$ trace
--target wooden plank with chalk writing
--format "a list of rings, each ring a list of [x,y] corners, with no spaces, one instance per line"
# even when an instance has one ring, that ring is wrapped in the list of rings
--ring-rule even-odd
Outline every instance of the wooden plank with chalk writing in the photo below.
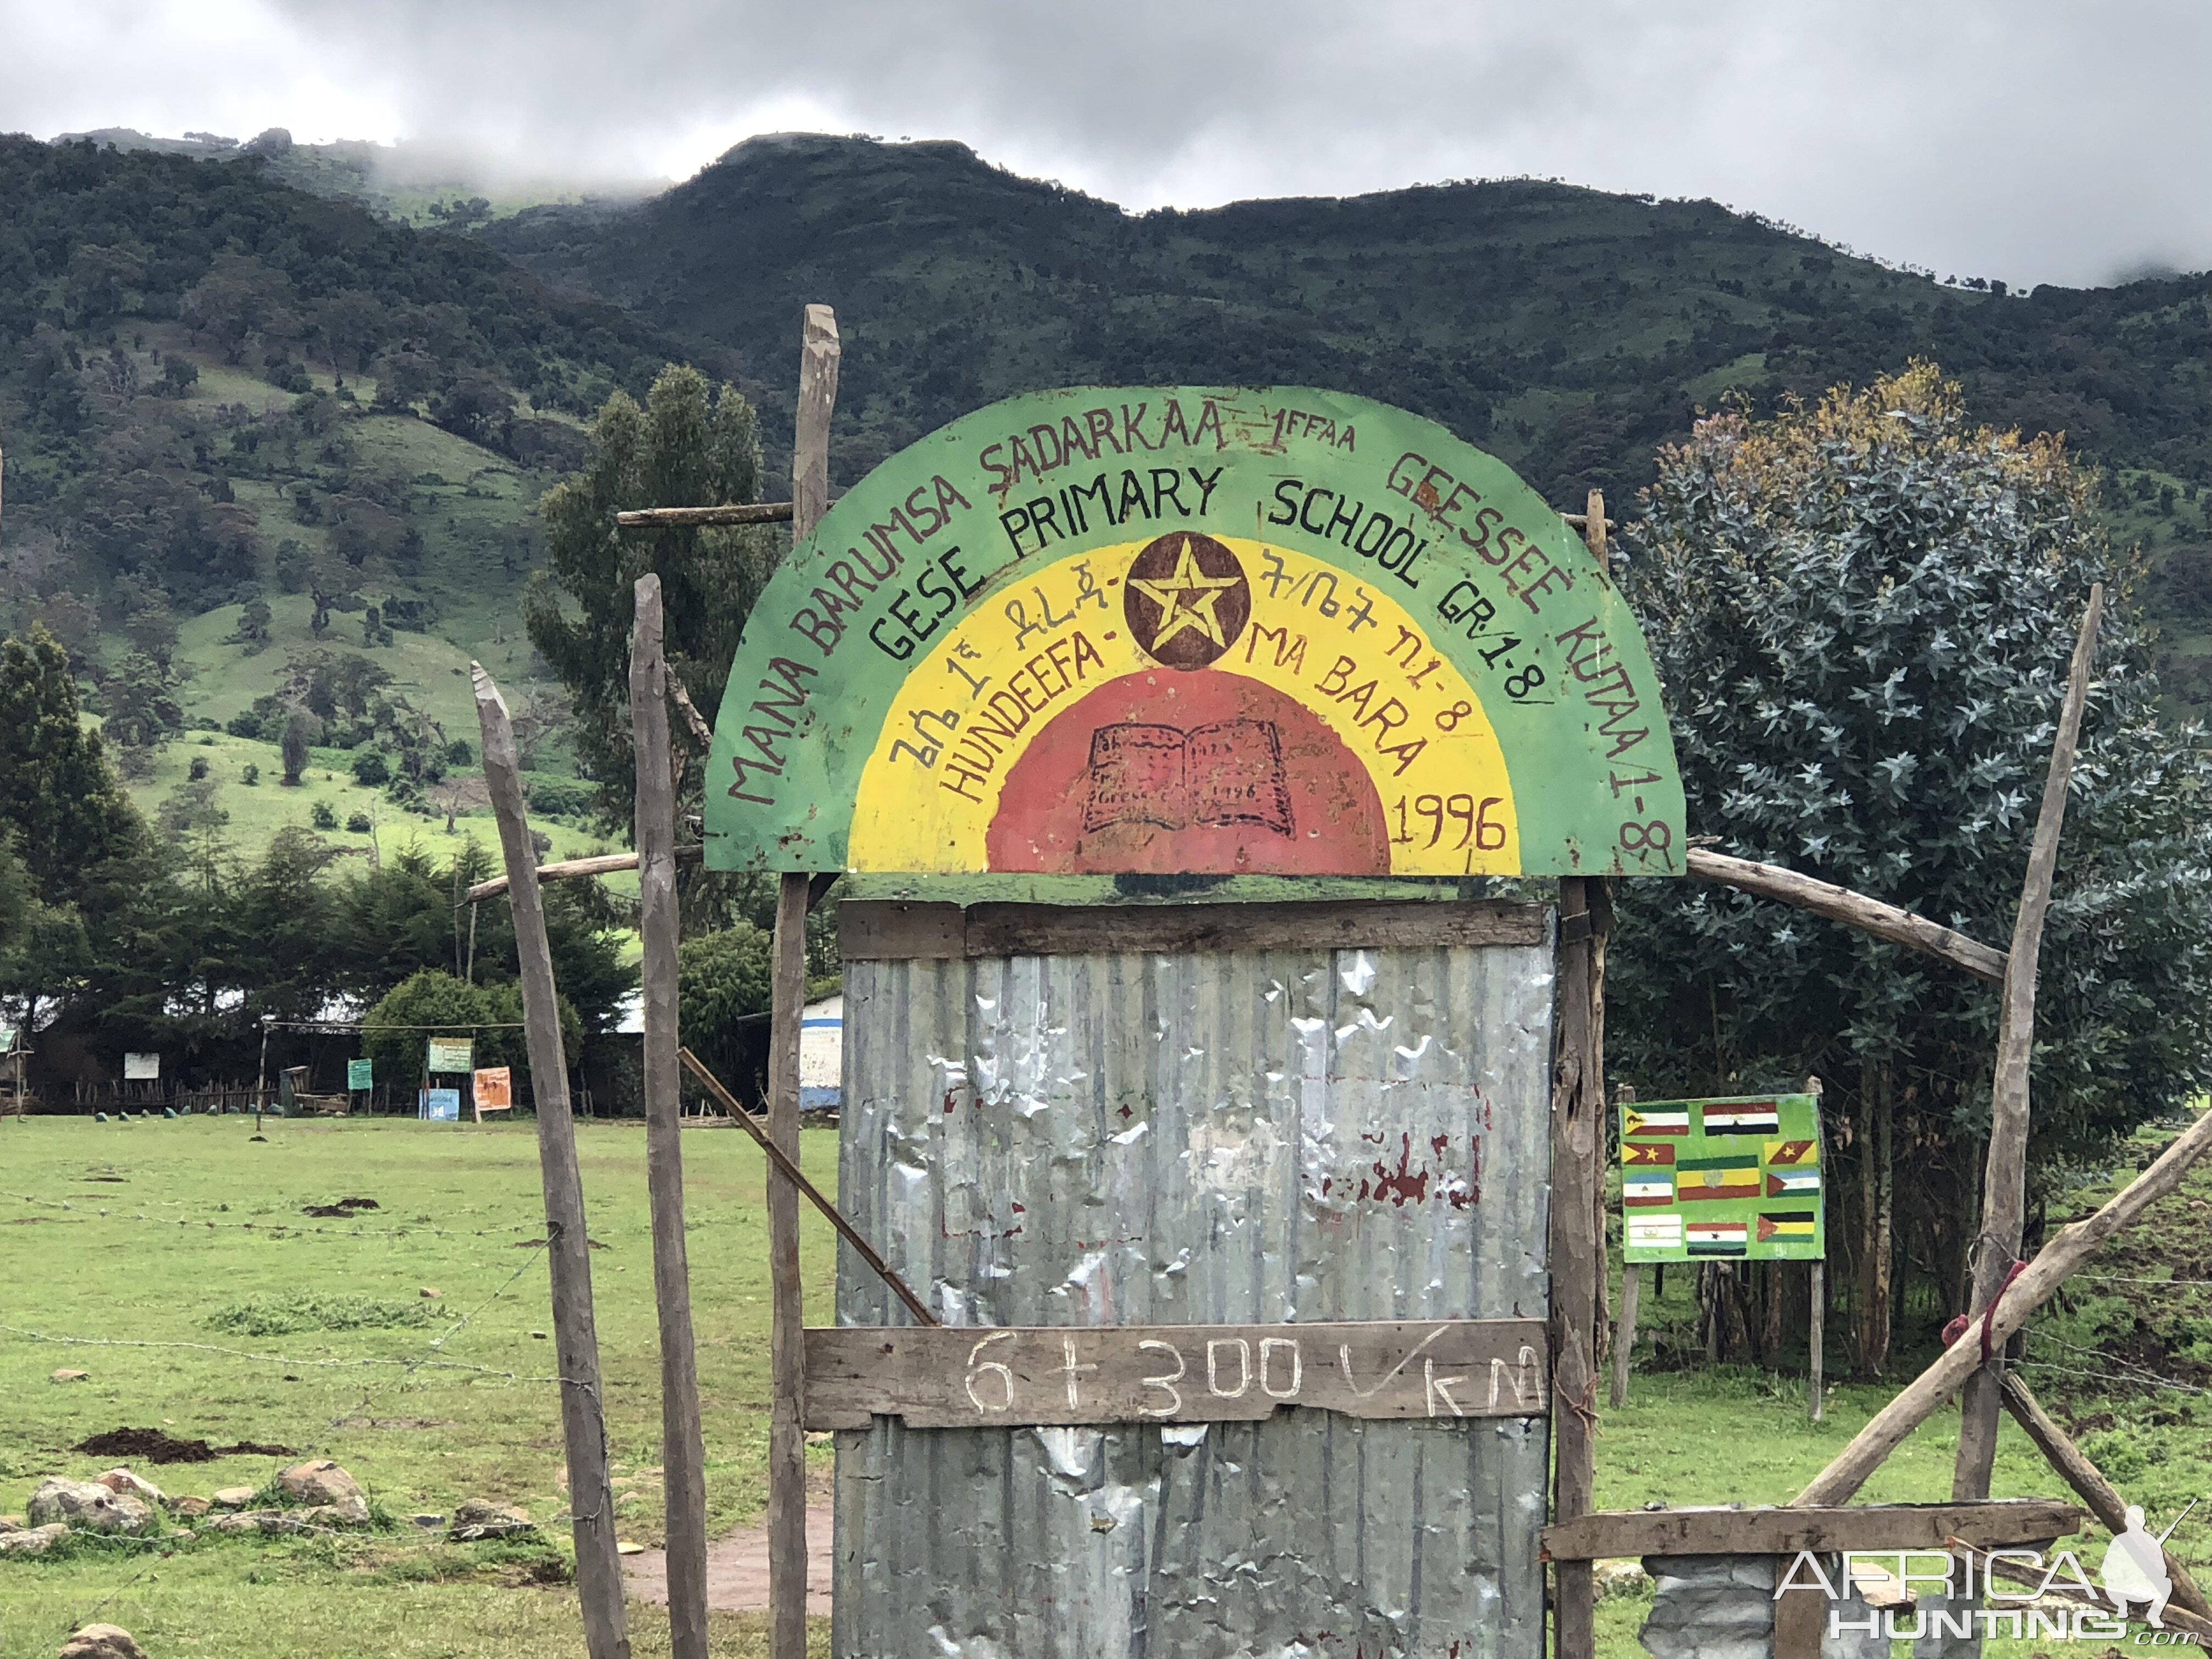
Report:
[[[867,1428],[874,1416],[897,1416],[915,1428],[1262,1419],[1285,1406],[1319,1408],[1369,1419],[1541,1416],[1549,1409],[1544,1324],[1530,1319],[1257,1325],[1080,1328],[816,1328],[805,1331],[805,1426],[810,1430]]]

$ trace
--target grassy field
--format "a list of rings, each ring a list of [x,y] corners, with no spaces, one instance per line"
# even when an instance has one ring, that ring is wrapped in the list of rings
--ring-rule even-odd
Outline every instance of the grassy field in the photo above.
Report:
[[[122,1426],[159,1428],[178,1437],[270,1443],[336,1457],[361,1480],[392,1526],[358,1540],[307,1542],[205,1537],[173,1549],[88,1547],[62,1559],[0,1561],[0,1659],[51,1654],[64,1631],[97,1613],[132,1630],[155,1655],[290,1656],[580,1654],[573,1593],[547,1584],[565,1559],[565,1525],[533,1547],[447,1545],[406,1520],[475,1496],[525,1505],[543,1522],[562,1512],[560,1432],[549,1369],[547,1303],[532,1126],[429,1127],[411,1121],[274,1122],[263,1145],[235,1118],[110,1124],[37,1118],[0,1131],[0,1510],[15,1515],[45,1474],[91,1475],[114,1462],[71,1451],[85,1437]],[[1779,1501],[1795,1492],[1889,1396],[1886,1387],[1836,1385],[1822,1425],[1806,1421],[1802,1380],[1726,1368],[1637,1377],[1627,1407],[1602,1416],[1596,1494],[1602,1507]],[[706,1132],[684,1139],[712,1522],[718,1531],[754,1518],[764,1502],[767,1304],[760,1158],[737,1134]],[[624,1538],[660,1540],[657,1364],[641,1129],[590,1123],[580,1128],[612,1446]],[[2212,1486],[2212,1445],[2188,1396],[2135,1393],[2070,1408],[2123,1489],[2163,1516]],[[1862,1494],[1868,1501],[1937,1499],[1948,1494],[1956,1418],[1941,1413],[1896,1454]],[[173,1494],[264,1482],[287,1458],[250,1455],[141,1469]],[[2091,1342],[2134,1307],[2091,1281],[2048,1328]],[[2008,1423],[1996,1469],[1997,1495],[2063,1494]],[[1601,1607],[1603,1659],[1632,1659],[1645,1602],[1631,1595]],[[835,1260],[830,1232],[809,1218],[803,1257],[811,1310],[826,1317]],[[2169,1273],[2194,1270],[2166,1230],[2209,1200],[2200,1181],[2153,1217]],[[717,1619],[718,1653],[762,1652],[758,1619]],[[825,1187],[834,1179],[835,1137],[809,1131],[805,1161]],[[665,1618],[633,1607],[639,1653],[665,1651]],[[303,1208],[352,1196],[377,1201],[351,1221],[305,1217]],[[1688,1304],[1684,1274],[1648,1321],[1680,1325]],[[2157,1303],[2191,1318],[2201,1291],[2166,1289]],[[2208,1532],[2191,1525],[2176,1537],[2184,1559],[2203,1560]],[[2027,1659],[2029,1644],[1998,1643],[1991,1659]],[[61,1366],[90,1372],[80,1384],[47,1381]]]
[[[59,1562],[0,1562],[0,1656],[47,1655],[97,1604],[158,1654],[372,1656],[581,1652],[573,1601],[534,1582],[566,1540],[544,1552],[432,1542],[404,1519],[477,1496],[523,1505],[544,1522],[561,1511],[562,1456],[548,1330],[542,1217],[533,1126],[427,1127],[412,1121],[270,1124],[266,1145],[240,1118],[109,1125],[43,1118],[0,1126],[0,1511],[17,1515],[39,1478],[109,1466],[68,1449],[88,1437],[127,1425],[217,1443],[271,1443],[337,1458],[404,1528],[355,1543],[269,1543],[208,1537],[172,1554],[121,1546]],[[712,1521],[719,1531],[750,1518],[763,1507],[768,1389],[762,1160],[738,1134],[699,1133],[684,1142]],[[594,1125],[580,1129],[607,1406],[623,1536],[650,1544],[660,1537],[659,1442],[657,1355],[641,1127]],[[143,1470],[173,1494],[264,1483],[286,1459],[249,1455]],[[809,1222],[803,1258],[816,1310],[826,1310],[834,1264],[831,1234]],[[302,1207],[346,1196],[377,1200],[355,1223],[307,1218]],[[316,1323],[361,1315],[363,1303],[417,1322],[331,1331]],[[817,1180],[834,1179],[834,1136],[809,1132],[805,1158]],[[419,1358],[441,1337],[440,1370],[362,1362]],[[751,1651],[751,1624],[728,1620],[726,1651]],[[74,1346],[55,1338],[201,1346]],[[91,1373],[82,1384],[47,1382],[63,1366]]]

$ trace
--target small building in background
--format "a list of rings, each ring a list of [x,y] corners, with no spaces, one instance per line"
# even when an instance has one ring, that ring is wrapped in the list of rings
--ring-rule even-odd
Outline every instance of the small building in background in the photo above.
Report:
[[[802,1113],[837,1112],[842,1104],[842,996],[838,994],[804,1006],[800,1042],[800,1103]]]

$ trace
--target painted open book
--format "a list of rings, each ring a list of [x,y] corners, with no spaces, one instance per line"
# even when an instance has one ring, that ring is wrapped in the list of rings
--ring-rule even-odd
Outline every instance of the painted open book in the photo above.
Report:
[[[1100,727],[1093,733],[1088,773],[1091,786],[1084,823],[1091,831],[1141,821],[1174,830],[1194,824],[1212,827],[1252,826],[1289,836],[1293,828],[1278,729],[1273,721],[1238,718],[1187,731],[1170,725],[1127,722]]]

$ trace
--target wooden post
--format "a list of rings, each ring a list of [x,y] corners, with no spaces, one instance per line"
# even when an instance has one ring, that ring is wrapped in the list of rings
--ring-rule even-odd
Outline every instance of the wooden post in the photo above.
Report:
[[[800,1194],[789,1181],[773,1177],[767,1184],[773,1316],[771,1352],[774,1390],[769,1439],[769,1547],[770,1659],[805,1659],[807,1567],[803,1415],[804,1313],[799,1264]],[[768,1136],[795,1164],[799,1161],[800,1037],[805,989],[805,927],[811,877],[807,872],[785,872],[781,878],[774,938]],[[809,305],[805,313],[793,465],[793,546],[811,536],[828,507],[830,429],[837,384],[840,349],[835,314],[827,306]]]
[[[2093,586],[2077,638],[2008,953],[1992,1092],[1992,1121],[1986,1157],[1981,1220],[1972,1258],[1973,1280],[1969,1308],[1978,1314],[2001,1294],[2022,1242],[2025,1194],[2025,1165],[2030,1115],[2030,1065],[2034,1031],[2039,955],[2103,603],[2102,584]],[[1954,1500],[1987,1497],[1995,1455],[2005,1361],[1996,1352],[1964,1385],[1953,1493]],[[1977,1332],[1961,1340],[1981,1342]]]
[[[1826,1304],[1825,1259],[1816,1259],[1809,1263],[1808,1309],[1808,1417],[1811,1423],[1819,1424],[1824,1416],[1824,1354]],[[1814,1075],[1807,1077],[1802,1091],[1819,1097],[1824,1091],[1820,1078]]]
[[[2125,1501],[2053,1419],[2050,1418],[2017,1373],[2007,1372],[2001,1383],[2002,1404],[2051,1465],[2081,1496],[2095,1516],[2115,1536],[2126,1529]],[[2212,1617],[2212,1609],[2185,1566],[2168,1551],[2165,1561],[2175,1604],[2202,1616]]]
[[[1816,1425],[1822,1420],[1824,1410],[1824,1345],[1826,1308],[1825,1261],[1816,1259],[1810,1263],[1808,1345],[1808,1419]]]
[[[1783,902],[1858,929],[1890,942],[1927,953],[1990,983],[2002,983],[2005,974],[2005,955],[1921,916],[1849,890],[1778,866],[1716,853],[1708,848],[1692,847],[1685,854],[1685,873],[1692,879],[1736,887],[1754,896]]]
[[[1636,1335],[1641,1278],[1640,1264],[1624,1262],[1619,1312],[1613,1336],[1612,1366],[1609,1406],[1616,1410],[1625,1405],[1627,1395],[1629,1367]],[[1636,1097],[1635,1089],[1623,1085],[1615,1091],[1615,1104],[1632,1104]]]
[[[769,1445],[769,1533],[772,1659],[805,1659],[806,1564],[803,1414],[804,1315],[799,1264],[799,1192],[789,1181],[773,1177],[767,1182],[773,1312],[771,1352],[774,1388]],[[805,930],[810,878],[805,872],[781,875],[774,934],[768,1128],[769,1139],[796,1164],[799,1157],[799,1059],[805,982]]]
[[[661,585],[658,574],[647,574],[635,584],[635,622],[629,675],[636,771],[635,841],[639,859],[643,1020],[642,1062],[655,1297],[660,1340],[667,1587],[672,1659],[708,1659],[707,1528],[702,1435],[689,1280],[681,1143],[678,990],[680,926],[676,890],[676,808],[667,704]]]
[[[1612,1358],[1612,1378],[1608,1403],[1616,1410],[1625,1405],[1627,1395],[1631,1351],[1635,1339],[1641,1278],[1640,1265],[1627,1262],[1624,1267],[1619,1316],[1614,1334]]]
[[[1592,1190],[1596,1174],[1603,1097],[1594,1000],[1598,945],[1588,880],[1572,877],[1559,881],[1557,993],[1552,1108],[1552,1188],[1550,1208],[1551,1327],[1554,1379],[1554,1521],[1568,1520],[1589,1512],[1593,1504],[1595,1389],[1594,1328],[1603,1283]],[[1587,1561],[1562,1560],[1554,1564],[1556,1659],[1591,1659],[1595,1649],[1592,1565]]]
[[[513,730],[507,705],[488,672],[472,662],[471,674],[482,732],[483,771],[499,826],[508,878],[540,1154],[554,1328],[580,1598],[589,1659],[629,1659],[629,1646],[615,1528],[582,1190],[574,1142],[552,966]]]
[[[255,1135],[259,1136],[262,1132],[262,1115],[267,1091],[267,1053],[270,1026],[269,1017],[264,1016],[261,1022],[260,1056],[255,1101]]]
[[[2212,1111],[2208,1111],[2173,1140],[2151,1165],[2091,1216],[2065,1226],[2050,1240],[1996,1305],[1990,1326],[1993,1346],[2008,1339],[2069,1275],[2106,1243],[2133,1224],[2150,1206],[2176,1189],[2196,1161],[2212,1144]],[[1978,1320],[1975,1330],[1960,1338],[1892,1400],[1794,1500],[1793,1506],[1845,1504],[1896,1446],[1950,1397],[1979,1363]]]
[[[811,536],[829,507],[829,434],[837,389],[841,346],[834,311],[827,305],[810,304],[804,310],[800,381],[794,438],[792,523],[794,545]]]

